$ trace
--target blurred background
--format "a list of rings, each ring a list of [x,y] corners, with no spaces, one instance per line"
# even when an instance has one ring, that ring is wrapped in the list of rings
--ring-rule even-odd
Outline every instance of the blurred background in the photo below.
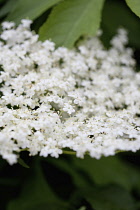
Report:
[[[11,166],[4,160],[0,157],[0,210],[84,210],[140,210],[140,153],[139,151],[135,153],[129,152],[121,152],[112,157],[103,157],[99,160],[93,159],[86,155],[84,159],[77,158],[73,155],[63,155],[58,159],[53,158],[29,157],[28,152],[22,152],[18,164]],[[118,28],[122,27],[126,28],[128,32],[129,42],[128,46],[134,50],[134,57],[137,62],[136,71],[140,71],[140,20],[129,8],[124,0],[106,0],[102,12],[101,24],[100,27],[103,31],[101,39],[105,47],[109,48],[111,38],[115,35]],[[33,7],[40,5],[42,0],[37,1],[27,0],[0,0],[0,23],[6,20],[14,21],[18,24],[22,18],[25,18],[25,12],[28,5],[28,14],[30,14]],[[38,33],[40,28],[48,17],[52,9],[52,7],[46,10],[44,8],[39,15],[33,17],[32,29]]]

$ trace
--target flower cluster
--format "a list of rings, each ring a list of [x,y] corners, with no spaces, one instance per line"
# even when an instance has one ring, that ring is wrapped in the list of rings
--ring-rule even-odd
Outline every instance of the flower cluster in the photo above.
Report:
[[[55,49],[55,44],[48,40],[42,42],[38,40],[38,35],[30,30],[31,21],[27,20],[22,20],[21,24],[17,27],[11,22],[4,22],[2,26],[3,30],[0,43],[0,144],[0,155],[11,164],[16,163],[20,151],[26,149],[32,156],[38,154],[45,157],[49,155],[57,158],[64,150],[68,148],[76,152],[77,157],[83,157],[86,152],[92,157],[99,158],[103,155],[105,156],[114,155],[118,150],[133,151],[140,149],[140,73],[134,72],[135,64],[132,49],[124,47],[127,43],[127,32],[123,29],[119,29],[117,34],[111,41],[111,46],[109,50],[105,49],[98,36],[92,38],[88,37],[82,41],[74,48],[70,50],[66,48],[62,47]]]

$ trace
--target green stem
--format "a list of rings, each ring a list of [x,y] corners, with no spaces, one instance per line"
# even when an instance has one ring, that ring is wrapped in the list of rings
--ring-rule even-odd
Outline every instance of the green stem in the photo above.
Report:
[[[76,152],[72,151],[63,150],[63,154],[76,155]]]
[[[63,154],[76,155],[76,152],[75,151],[71,151],[63,150]],[[28,148],[23,148],[25,149],[20,149],[20,153],[22,151],[28,151]]]
[[[20,149],[20,153],[22,151],[28,151],[28,148],[23,148],[25,149]]]

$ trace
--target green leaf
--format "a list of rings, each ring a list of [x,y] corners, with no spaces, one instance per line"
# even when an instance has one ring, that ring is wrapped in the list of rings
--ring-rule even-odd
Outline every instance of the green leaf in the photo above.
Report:
[[[23,186],[22,191],[19,198],[10,202],[7,209],[10,210],[19,210],[19,206],[20,208],[20,210],[42,210],[47,209],[52,210],[56,209],[57,210],[66,210],[66,204],[57,197],[53,192],[46,181],[43,174],[40,166],[38,162],[35,162],[34,167],[35,168],[30,169],[29,177],[26,180],[26,181]]]
[[[105,44],[108,45],[113,35],[114,36],[115,35],[117,30],[119,27],[123,27],[127,29],[128,31],[129,44],[133,46],[133,47],[140,48],[140,19],[132,12],[131,11],[125,3],[124,1],[113,0],[107,0],[104,5],[104,9],[103,10],[101,27],[103,30],[103,34],[102,39]]]
[[[26,168],[30,168],[25,162],[23,159],[19,158],[18,161],[19,164]]]
[[[7,18],[7,20],[13,21],[17,23],[17,24],[19,23],[21,19],[28,18],[32,20],[36,19],[38,17],[44,12],[51,7],[60,1],[62,0],[23,0],[18,0],[14,8],[11,12]]]
[[[116,185],[112,185],[112,186],[101,187],[88,189],[83,191],[84,192],[80,194],[83,194],[86,201],[88,201],[93,208],[93,209],[98,210],[136,210],[136,208],[135,203],[133,198],[129,193],[129,192],[123,189],[123,188]]]
[[[56,160],[57,159],[46,159],[46,161],[50,161],[49,162],[57,167],[67,173],[72,177],[73,181],[73,182],[75,185],[75,186],[79,188],[80,187],[86,187],[88,183],[87,180],[83,178],[81,174],[77,171],[73,165],[73,164],[71,161],[70,164],[67,160],[63,159],[60,156],[60,158]]]
[[[0,9],[0,18],[6,15],[14,8],[17,1],[18,0],[10,0],[5,3],[7,4],[3,4],[5,5]]]
[[[50,39],[57,44],[55,45],[58,46],[64,46],[69,48],[73,46],[74,42],[82,35],[90,34],[95,35],[96,32],[100,25],[101,13],[102,8],[103,6],[104,0],[66,0],[59,4],[55,7],[47,20],[40,29],[39,34],[40,34],[40,38],[41,40]]]
[[[138,171],[134,168],[129,165],[126,164],[120,160],[116,157],[104,157],[99,160],[94,159],[89,157],[90,156],[87,156],[83,159],[73,158],[74,163],[76,167],[82,170],[89,176],[92,181],[99,185],[116,184],[117,184],[123,187],[128,190],[130,190],[135,186],[136,186],[139,181],[139,176],[140,172]]]
[[[140,17],[140,1],[138,0],[126,0],[127,5],[128,5],[133,12],[138,16]]]

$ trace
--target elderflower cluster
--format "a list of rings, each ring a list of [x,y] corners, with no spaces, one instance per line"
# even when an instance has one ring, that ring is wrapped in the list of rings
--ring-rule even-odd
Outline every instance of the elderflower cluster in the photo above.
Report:
[[[93,38],[89,37],[84,40],[71,50],[63,47],[55,48],[54,43],[48,40],[42,42],[38,40],[38,35],[30,30],[31,21],[27,20],[23,20],[17,28],[13,22],[4,22],[2,26],[3,30],[0,43],[0,155],[11,164],[16,163],[18,158],[20,151],[26,149],[33,156],[38,154],[45,157],[49,155],[56,158],[63,153],[63,150],[70,149],[76,152],[77,157],[83,157],[86,152],[92,157],[99,158],[103,155],[106,156],[113,155],[119,150],[127,151],[130,150],[134,152],[140,148],[140,73],[134,72],[135,62],[132,57],[133,53],[131,49],[124,46],[127,44],[127,32],[123,29],[119,29],[117,34],[111,41],[111,46],[109,50],[106,50],[97,36]]]

